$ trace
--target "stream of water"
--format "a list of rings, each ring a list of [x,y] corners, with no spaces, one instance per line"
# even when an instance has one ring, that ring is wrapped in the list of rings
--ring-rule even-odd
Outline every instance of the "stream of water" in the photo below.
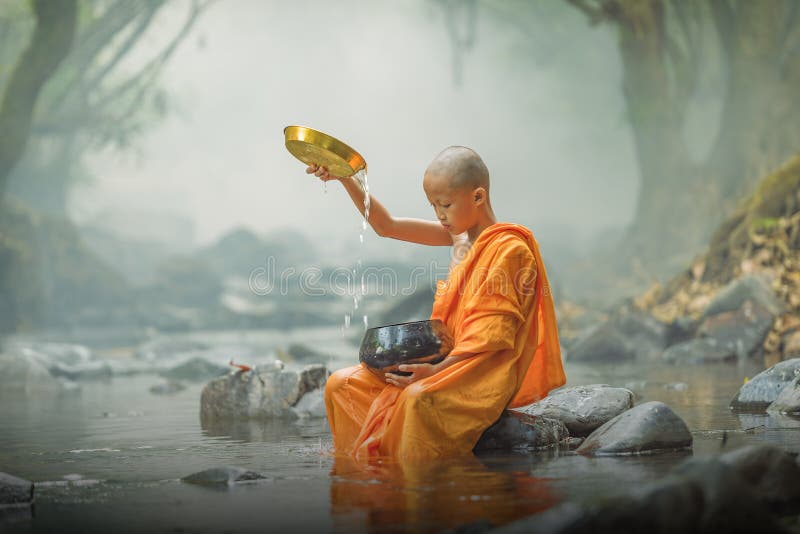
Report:
[[[0,470],[36,481],[36,502],[31,516],[0,524],[3,532],[107,532],[115,530],[150,532],[280,532],[292,529],[302,532],[437,532],[470,524],[501,524],[542,510],[564,500],[589,501],[627,491],[660,476],[686,456],[681,454],[610,458],[585,458],[566,451],[491,455],[475,458],[429,462],[423,465],[387,461],[366,466],[335,460],[329,455],[330,435],[325,419],[302,419],[294,421],[240,422],[202,427],[199,416],[200,383],[169,397],[157,396],[147,392],[158,377],[142,375],[83,383],[81,392],[57,396],[5,396],[0,403]],[[800,421],[791,418],[732,414],[727,405],[745,377],[756,374],[758,366],[671,367],[632,365],[592,366],[567,364],[568,384],[608,383],[633,389],[639,402],[662,399],[686,420],[694,436],[694,455],[711,455],[749,443],[767,441],[792,451],[800,451]],[[199,470],[231,464],[258,471],[268,477],[265,482],[221,489],[194,486],[180,482],[180,478]],[[354,357],[337,359],[335,366],[351,365]]]

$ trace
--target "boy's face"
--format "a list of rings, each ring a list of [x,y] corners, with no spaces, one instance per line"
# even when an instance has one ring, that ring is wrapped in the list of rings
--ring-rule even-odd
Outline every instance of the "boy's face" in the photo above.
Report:
[[[451,234],[460,234],[466,231],[477,223],[477,206],[474,201],[473,191],[469,187],[455,188],[451,186],[451,177],[427,172],[422,183],[429,202],[433,206],[438,220]]]

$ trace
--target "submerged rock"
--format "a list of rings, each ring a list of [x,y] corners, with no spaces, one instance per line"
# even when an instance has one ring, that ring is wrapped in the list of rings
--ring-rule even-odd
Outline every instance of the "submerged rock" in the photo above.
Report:
[[[277,366],[270,368],[261,368],[251,371],[239,372],[215,379],[205,386],[201,395],[201,419],[230,418],[245,418],[297,417],[297,413],[293,409],[301,400],[304,395],[324,387],[328,374],[327,369],[321,365],[311,365],[299,372],[284,370]]]
[[[0,506],[5,505],[15,505],[28,504],[32,502],[34,497],[34,486],[32,482],[0,471]]]
[[[506,410],[498,421],[488,428],[482,435],[473,450],[477,452],[496,450],[531,450],[548,448],[556,445],[570,437],[564,422],[544,417],[538,417],[514,411]]]
[[[189,475],[181,479],[184,482],[199,485],[215,486],[236,484],[268,479],[260,473],[237,467],[228,467],[213,468]]]
[[[656,401],[652,401],[634,407],[612,419],[590,434],[577,450],[578,454],[591,455],[612,455],[650,453],[660,451],[688,449],[692,444],[692,436],[684,421],[666,404]]]
[[[200,381],[208,380],[228,373],[230,368],[210,362],[206,359],[201,357],[194,357],[186,361],[158,374],[171,380]]]
[[[603,384],[594,384],[563,388],[552,392],[544,399],[518,410],[527,414],[562,421],[568,429],[570,436],[584,437],[614,417],[634,406],[633,393],[627,389],[613,387]]]
[[[739,391],[730,404],[731,408],[750,411],[763,411],[776,399],[784,387],[800,375],[800,357],[789,360],[783,361],[758,374],[741,387]]]
[[[767,411],[771,413],[779,413],[792,415],[800,414],[800,375],[791,382],[783,387],[774,402],[767,407]]]

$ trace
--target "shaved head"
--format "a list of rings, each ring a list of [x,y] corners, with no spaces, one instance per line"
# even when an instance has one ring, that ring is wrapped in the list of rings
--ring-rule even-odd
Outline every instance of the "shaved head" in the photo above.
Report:
[[[480,156],[472,149],[461,146],[450,146],[437,155],[426,170],[426,174],[448,177],[450,181],[450,187],[456,189],[484,187],[488,194],[489,186],[489,171]]]

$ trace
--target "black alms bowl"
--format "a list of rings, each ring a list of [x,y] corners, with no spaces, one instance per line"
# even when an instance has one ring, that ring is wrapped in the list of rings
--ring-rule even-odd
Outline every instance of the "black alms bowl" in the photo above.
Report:
[[[452,337],[444,323],[439,320],[424,320],[381,326],[368,329],[365,333],[359,352],[359,360],[371,368],[386,372],[396,372],[397,366],[401,364],[412,363],[437,363],[443,360],[453,347]]]

